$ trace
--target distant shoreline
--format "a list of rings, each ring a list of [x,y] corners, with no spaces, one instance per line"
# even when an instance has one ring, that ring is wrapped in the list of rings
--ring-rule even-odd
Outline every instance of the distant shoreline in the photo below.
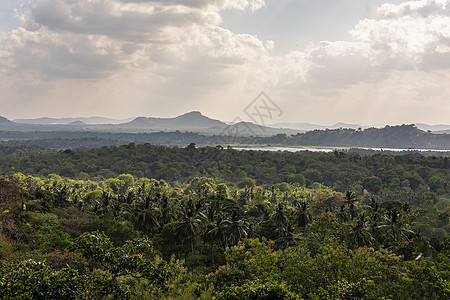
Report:
[[[408,149],[402,148],[396,148],[374,147],[341,147],[319,146],[295,146],[273,145],[241,145],[237,144],[235,145],[230,145],[232,149],[242,151],[280,151],[297,152],[301,151],[324,152],[332,152],[336,150],[343,150],[345,151],[353,149],[374,151],[381,152],[387,151],[388,152],[441,152],[443,153],[450,152],[450,150],[434,149],[418,149],[412,148]]]

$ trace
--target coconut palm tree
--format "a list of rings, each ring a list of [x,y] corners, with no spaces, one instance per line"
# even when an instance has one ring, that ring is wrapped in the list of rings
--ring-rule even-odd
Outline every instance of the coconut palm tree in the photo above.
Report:
[[[355,194],[352,190],[347,190],[347,191],[344,197],[344,201],[346,205],[350,215],[352,221],[355,215],[354,204],[356,202],[357,198]]]
[[[386,213],[383,217],[384,221],[383,225],[378,226],[378,228],[384,230],[387,235],[391,238],[392,242],[392,247],[394,251],[399,244],[405,241],[409,242],[409,238],[407,234],[413,234],[415,233],[407,228],[407,224],[404,219],[401,211],[399,211],[394,207]]]
[[[289,222],[289,220],[287,216],[287,211],[286,213],[285,207],[282,203],[278,203],[274,212],[272,213],[271,218],[275,225],[282,227],[286,226]]]
[[[286,228],[285,228],[280,231],[280,236],[276,241],[277,246],[283,249],[296,245],[297,242],[300,237],[300,234],[296,233],[295,234],[294,227],[290,224],[288,224]]]
[[[153,200],[149,194],[145,199],[135,202],[133,212],[134,218],[134,222],[137,229],[143,231],[147,233],[155,233],[159,229],[160,225],[158,219],[160,213],[159,209],[156,204]]]
[[[296,201],[294,204],[294,210],[293,214],[294,218],[294,221],[298,228],[303,228],[311,221],[311,217],[308,211],[308,203],[305,201]]]
[[[225,237],[225,244],[226,246],[233,245],[237,244],[241,239],[249,237],[249,227],[245,220],[241,219],[237,213],[233,211],[233,216],[228,220],[224,223],[225,231],[224,229]]]
[[[371,234],[370,231],[370,221],[366,212],[361,212],[358,216],[355,223],[352,227],[352,233],[351,233],[353,240],[354,243],[360,246],[367,246],[371,244],[374,239]]]
[[[194,243],[195,237],[202,233],[204,229],[207,218],[201,210],[201,206],[199,203],[195,203],[190,199],[186,203],[182,211],[182,216],[181,220],[177,223],[176,230],[176,234],[182,243],[189,241],[191,248],[191,252],[193,261],[195,260]]]

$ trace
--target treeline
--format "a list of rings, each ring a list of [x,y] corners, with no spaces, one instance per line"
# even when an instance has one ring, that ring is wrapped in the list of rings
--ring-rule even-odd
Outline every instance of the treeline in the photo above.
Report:
[[[188,183],[195,177],[208,176],[225,183],[238,184],[250,178],[260,185],[275,184],[280,182],[295,183],[309,186],[316,181],[332,187],[341,192],[351,189],[360,196],[365,190],[391,200],[401,200],[417,205],[428,199],[437,202],[440,196],[449,193],[450,161],[449,157],[424,156],[415,153],[406,155],[370,155],[347,154],[342,152],[326,153],[315,153],[309,152],[287,153],[230,150],[219,147],[196,148],[193,144],[185,148],[172,148],[146,144],[138,145],[132,144],[116,147],[114,146],[88,150],[84,149],[60,151],[56,153],[38,154],[25,157],[1,155],[0,170],[5,174],[10,174],[18,171],[27,174],[34,174],[45,176],[52,173],[79,179],[105,179],[128,173],[138,177],[161,179],[179,186]]]
[[[95,148],[114,145],[118,146],[131,143],[132,142],[138,144],[150,143],[156,145],[176,146],[187,145],[193,142],[197,144],[201,144],[206,145],[223,143],[223,138],[216,136],[212,137],[190,132],[165,132],[141,133],[130,133],[126,132],[122,133],[89,131],[0,131],[0,138],[5,141],[0,141],[0,145],[9,146],[18,146],[22,145],[31,146],[36,146],[61,149],[86,148]]]
[[[195,178],[181,188],[172,186],[161,180],[141,178],[126,174],[104,180],[84,180],[64,178],[57,175],[39,177],[16,174],[0,177],[0,293],[4,299],[290,299],[443,299],[450,297],[449,216],[449,203],[425,201],[419,207],[403,201],[391,201],[383,195],[367,192],[359,196],[350,190],[343,193],[319,183],[313,183],[306,187],[302,184],[281,182],[265,186],[257,186],[251,178],[243,179],[238,186],[219,183],[208,177]],[[437,197],[437,191],[430,192]]]

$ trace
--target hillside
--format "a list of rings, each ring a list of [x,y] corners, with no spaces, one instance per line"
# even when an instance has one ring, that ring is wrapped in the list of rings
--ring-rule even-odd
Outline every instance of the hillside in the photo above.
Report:
[[[0,124],[12,124],[13,122],[4,117],[0,116]]]
[[[413,125],[403,125],[399,126],[387,126],[381,129],[373,128],[369,128],[363,131],[348,129],[322,130],[317,130],[295,135],[291,137],[286,137],[285,144],[294,145],[327,146],[367,147],[405,148],[424,149],[437,149],[450,150],[450,135],[444,134],[435,134],[423,131],[417,128]]]
[[[120,128],[145,129],[152,129],[165,130],[169,129],[176,130],[193,130],[204,129],[212,127],[219,127],[223,128],[227,126],[226,124],[218,120],[212,119],[203,115],[197,111],[193,111],[173,118],[169,118],[139,117],[130,122],[124,123],[116,126]]]

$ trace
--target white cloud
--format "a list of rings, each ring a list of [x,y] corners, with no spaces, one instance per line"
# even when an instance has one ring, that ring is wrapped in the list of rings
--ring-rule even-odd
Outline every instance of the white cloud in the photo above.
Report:
[[[243,106],[242,101],[251,100],[254,95],[262,90],[268,91],[284,105],[287,118],[304,117],[304,121],[318,115],[322,123],[326,120],[342,121],[347,111],[350,118],[369,118],[370,113],[385,112],[389,106],[396,112],[411,99],[411,109],[401,113],[406,120],[408,113],[416,115],[428,105],[426,98],[443,107],[436,110],[442,121],[445,114],[450,115],[448,101],[450,97],[448,72],[450,68],[450,1],[438,0],[409,1],[398,5],[382,4],[374,18],[361,20],[351,31],[348,40],[313,43],[304,49],[292,51],[285,55],[273,55],[277,43],[262,40],[254,35],[236,33],[221,26],[221,15],[222,10],[235,9],[256,12],[266,7],[264,0],[165,0],[30,0],[31,14],[21,14],[21,19],[28,18],[28,29],[18,28],[0,36],[0,82],[8,97],[20,103],[28,103],[27,108],[63,112],[65,107],[70,106],[76,114],[99,110],[98,115],[105,109],[122,117],[135,114],[160,115],[171,108],[178,113],[205,107],[211,112],[220,111],[217,117],[232,119]],[[60,105],[53,105],[51,101],[61,101]]]
[[[263,0],[228,0],[224,2],[224,8],[231,8],[243,10],[245,9],[249,9],[253,12],[254,12],[261,9],[265,7],[265,1]]]
[[[450,18],[449,1],[437,1],[413,1],[397,5],[387,4],[380,6],[377,19],[366,19],[359,22],[350,32],[352,40],[346,41],[335,41],[323,42],[312,46],[305,51],[315,68],[311,68],[311,75],[313,79],[322,80],[328,84],[335,84],[344,86],[378,76],[380,72],[386,72],[390,70],[406,71],[411,70],[428,70],[448,68],[449,64],[447,59],[450,54]]]
[[[387,3],[382,5],[378,10],[378,17],[384,19],[401,17],[402,16],[412,16],[427,17],[435,15],[440,15],[444,11],[448,9],[450,4],[450,0],[422,0],[418,1],[409,1],[402,3],[399,5],[395,5]]]

